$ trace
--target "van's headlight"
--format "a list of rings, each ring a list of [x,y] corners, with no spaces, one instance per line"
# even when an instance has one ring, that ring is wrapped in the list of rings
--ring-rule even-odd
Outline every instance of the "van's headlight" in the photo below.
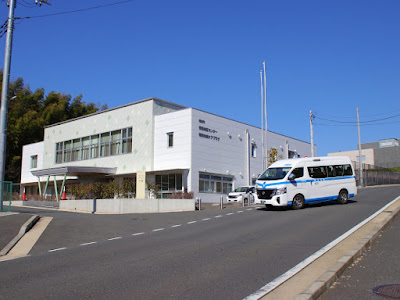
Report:
[[[286,187],[282,188],[280,188],[275,190],[271,195],[271,196],[282,195],[280,194],[285,194],[287,190],[286,191]]]

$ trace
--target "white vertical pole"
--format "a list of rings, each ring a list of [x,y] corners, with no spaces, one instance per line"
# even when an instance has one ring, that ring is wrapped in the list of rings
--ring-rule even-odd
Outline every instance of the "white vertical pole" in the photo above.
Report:
[[[359,111],[357,106],[357,117],[358,135],[358,139],[359,157],[359,186],[363,186],[363,180],[362,175],[363,177],[362,168],[362,158],[361,141],[360,132],[359,115]]]
[[[310,111],[310,127],[311,143],[311,157],[314,157],[314,143],[313,126],[313,117],[314,117],[311,110]]]
[[[263,72],[261,69],[260,73],[261,91],[261,125],[262,149],[262,171],[266,170],[265,169],[265,161],[264,136],[264,104],[263,85],[263,76],[262,72]]]
[[[267,92],[266,73],[266,64],[264,60],[263,64],[264,78],[264,109],[265,127],[265,150],[267,159],[265,160],[268,160],[268,145],[267,136],[268,132],[267,119]]]

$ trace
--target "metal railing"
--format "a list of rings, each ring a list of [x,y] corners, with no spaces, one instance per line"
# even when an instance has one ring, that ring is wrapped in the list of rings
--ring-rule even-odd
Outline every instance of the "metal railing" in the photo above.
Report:
[[[384,185],[391,184],[400,184],[400,172],[393,171],[388,168],[379,167],[367,164],[362,164],[362,177],[364,186]],[[358,164],[355,164],[355,169],[357,185],[359,185],[359,168]]]

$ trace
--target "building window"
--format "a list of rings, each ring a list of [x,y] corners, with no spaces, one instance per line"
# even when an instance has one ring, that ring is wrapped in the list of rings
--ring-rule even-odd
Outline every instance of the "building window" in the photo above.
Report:
[[[32,157],[31,155],[31,168],[37,168],[37,161],[38,157],[37,155],[33,155]]]
[[[252,143],[251,146],[251,157],[256,158],[256,144]]]
[[[230,177],[220,176],[212,174],[203,173],[199,173],[199,192],[210,193],[227,194],[232,191],[232,183],[233,179]]]
[[[168,140],[168,147],[173,147],[173,132],[169,132],[168,134],[167,132]]]
[[[177,174],[172,173],[170,174],[156,175],[156,185],[158,186],[159,190],[159,194],[160,198],[166,198],[171,194],[178,191],[182,191],[182,174],[177,173]]]
[[[117,155],[124,153],[132,153],[132,128],[125,128],[123,129],[117,130],[94,135],[56,143],[56,164],[67,162],[84,160]]]

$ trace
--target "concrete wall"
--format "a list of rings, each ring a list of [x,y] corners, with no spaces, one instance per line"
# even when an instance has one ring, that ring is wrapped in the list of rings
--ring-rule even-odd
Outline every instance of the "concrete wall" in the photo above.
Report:
[[[168,212],[191,211],[195,211],[195,204],[194,199],[98,199],[96,200],[60,200],[59,205],[60,209],[65,210],[81,212],[89,212],[117,214],[132,213],[157,213]]]
[[[21,184],[27,183],[30,182],[37,182],[37,177],[32,175],[31,171],[37,170],[43,168],[44,143],[45,142],[39,142],[37,143],[31,144],[23,146],[22,154],[21,177]],[[37,160],[37,167],[35,168],[31,168],[31,157],[35,155],[37,155],[38,159]]]

